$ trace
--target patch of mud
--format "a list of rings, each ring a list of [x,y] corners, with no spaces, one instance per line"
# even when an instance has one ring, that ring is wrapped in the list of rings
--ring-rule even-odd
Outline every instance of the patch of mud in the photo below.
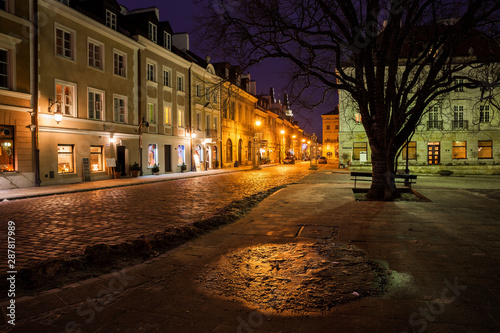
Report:
[[[215,266],[203,272],[199,277],[203,293],[241,302],[247,306],[261,311],[292,312],[316,312],[323,311],[358,298],[382,294],[386,283],[385,269],[373,262],[364,259],[366,253],[350,245],[317,242],[311,243],[267,244],[241,249],[221,257]]]

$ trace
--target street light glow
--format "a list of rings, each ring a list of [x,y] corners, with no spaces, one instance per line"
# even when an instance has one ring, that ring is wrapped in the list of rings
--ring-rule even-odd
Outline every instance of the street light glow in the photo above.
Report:
[[[261,124],[261,123],[258,119],[255,123],[256,126],[260,126]]]

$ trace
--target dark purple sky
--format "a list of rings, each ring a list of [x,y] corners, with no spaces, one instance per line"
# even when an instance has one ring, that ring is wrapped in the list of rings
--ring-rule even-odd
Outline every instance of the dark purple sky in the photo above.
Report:
[[[195,6],[191,0],[180,1],[164,0],[116,0],[130,10],[141,8],[156,7],[160,10],[160,21],[170,21],[174,33],[186,32],[190,34],[190,49],[203,58],[207,55],[196,47],[198,43],[196,35],[194,31],[196,24],[195,17],[201,15],[200,6]],[[286,66],[281,64],[279,60],[275,60],[260,64],[250,69],[251,78],[257,81],[257,93],[268,93],[271,87],[274,87],[278,99],[282,100],[287,82]],[[299,121],[300,127],[311,135],[314,131],[319,138],[322,138],[321,115],[332,110],[336,106],[332,103],[318,107],[313,112],[306,110],[298,110],[298,106],[291,105],[295,114],[294,119]]]

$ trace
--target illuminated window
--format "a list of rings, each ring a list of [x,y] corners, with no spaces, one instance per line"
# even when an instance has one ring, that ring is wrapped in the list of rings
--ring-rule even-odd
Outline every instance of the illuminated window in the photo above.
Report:
[[[410,160],[415,160],[417,159],[416,148],[416,142],[414,141],[412,141],[408,143],[408,148],[407,150],[406,144],[403,148],[402,155],[403,159],[406,159],[406,155],[408,149],[408,158]]]
[[[184,110],[180,109],[178,109],[177,122],[178,127],[184,127]]]
[[[97,172],[102,171],[104,170],[103,165],[103,151],[102,146],[90,146],[90,160],[91,172]]]
[[[178,145],[178,150],[177,148],[178,154],[178,159],[177,164],[179,165],[183,165],[181,164],[185,163],[185,146],[183,145]]]
[[[153,167],[156,163],[157,165],[157,145],[155,144],[149,144],[148,147],[148,167]]]
[[[72,145],[58,145],[58,173],[62,174],[67,173],[74,173],[74,146]]]
[[[15,161],[14,138],[14,127],[10,126],[5,126],[1,125],[0,128],[0,171],[15,171],[14,165]]]
[[[226,162],[228,163],[232,162],[232,141],[229,139],[227,139],[226,146]]]
[[[478,141],[478,158],[481,159],[489,159],[493,158],[492,141],[490,140],[486,141]]]
[[[76,111],[75,108],[76,85],[69,83],[64,82],[56,81],[56,101],[60,103],[57,104],[57,110],[61,112],[66,116],[75,116]]]
[[[357,123],[361,123],[361,115],[360,113],[356,113],[355,116],[355,122]]]
[[[354,142],[353,145],[353,160],[360,160],[360,153],[364,151],[365,153],[367,150],[367,143],[365,142]]]
[[[465,159],[467,158],[467,154],[466,147],[467,149],[466,142],[466,141],[453,141],[452,150],[452,155],[453,159]]]
[[[171,123],[171,107],[169,106],[165,106],[164,109],[164,122],[166,125],[170,125]]]

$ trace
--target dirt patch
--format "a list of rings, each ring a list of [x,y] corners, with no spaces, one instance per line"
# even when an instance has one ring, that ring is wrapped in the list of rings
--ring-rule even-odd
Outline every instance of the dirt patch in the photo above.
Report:
[[[327,310],[337,305],[368,296],[379,295],[383,292],[386,282],[386,270],[375,263],[364,259],[366,253],[350,245],[316,242],[309,243],[266,244],[239,250],[221,257],[214,267],[203,272],[199,277],[204,293],[232,300],[239,301],[247,306],[261,311],[290,312],[317,312]]]

